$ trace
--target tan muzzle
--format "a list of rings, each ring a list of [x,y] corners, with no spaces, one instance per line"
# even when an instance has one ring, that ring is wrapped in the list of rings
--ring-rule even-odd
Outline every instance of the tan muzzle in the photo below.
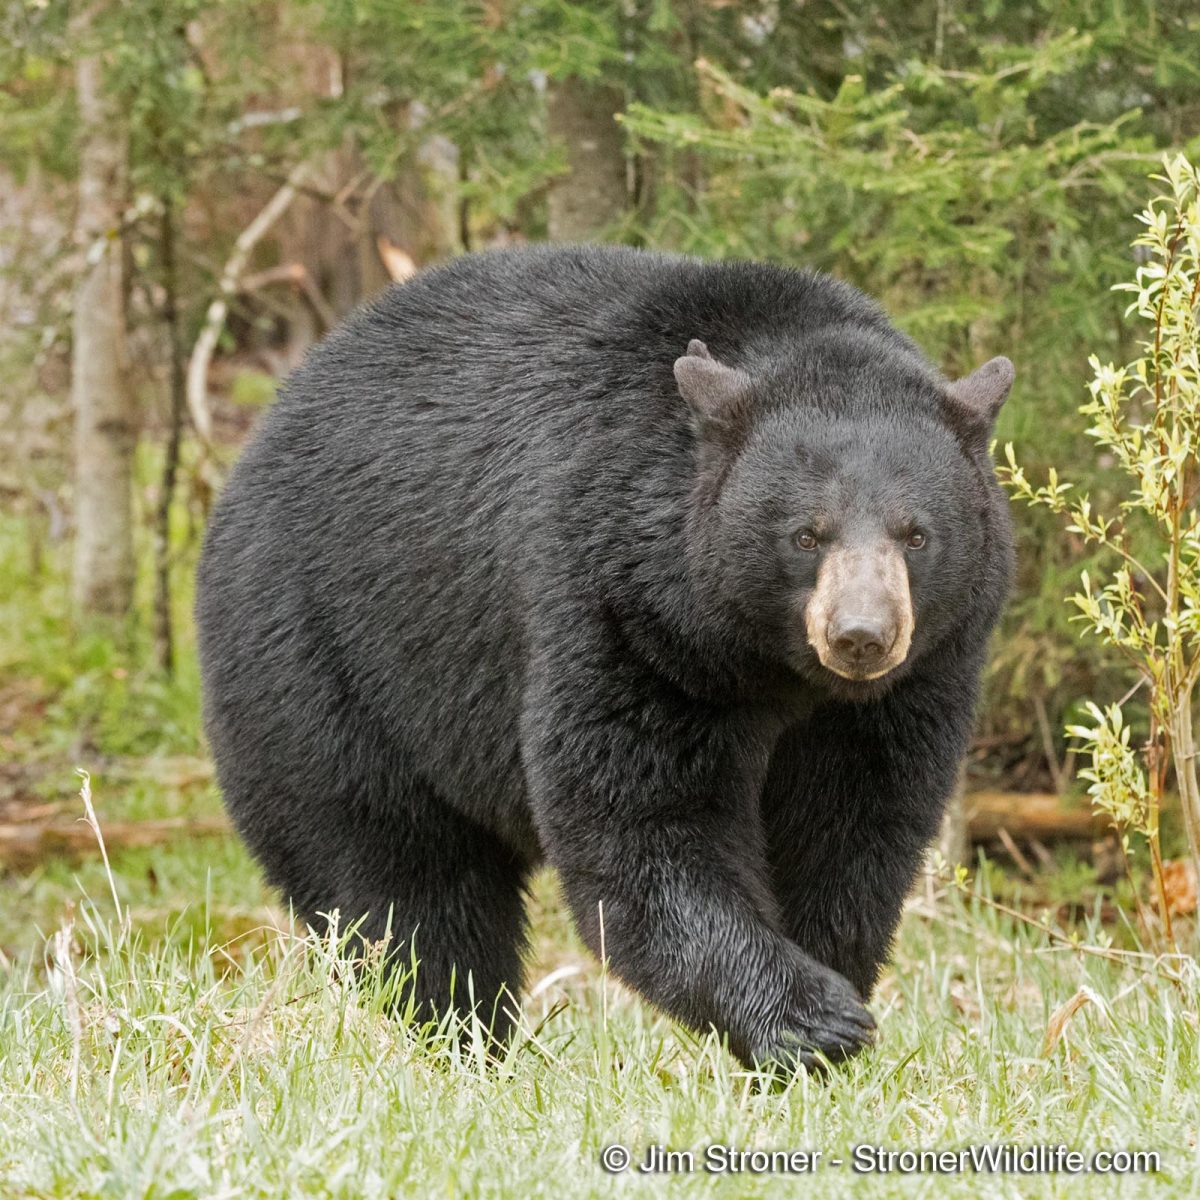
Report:
[[[805,615],[807,636],[824,667],[845,678],[862,681],[882,677],[904,661],[911,643],[914,623],[907,568],[902,550],[890,542],[882,546],[864,549],[835,547],[825,555]]]

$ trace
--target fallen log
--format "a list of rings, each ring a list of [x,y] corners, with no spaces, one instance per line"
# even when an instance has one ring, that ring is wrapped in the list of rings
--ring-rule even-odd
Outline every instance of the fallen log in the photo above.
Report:
[[[214,770],[211,760],[201,757],[180,755],[163,757],[115,759],[99,763],[92,777],[98,781],[151,781],[160,786],[173,790],[182,790],[194,786],[211,783],[214,777]]]
[[[99,852],[95,834],[84,820],[69,823],[8,823],[0,825],[0,866],[25,871],[51,857],[77,858]],[[139,821],[104,822],[101,827],[106,846],[110,854],[115,850],[147,847],[196,837],[219,836],[229,833],[230,825],[223,817],[207,818],[169,818]]]
[[[1070,805],[1053,793],[1009,793],[997,791],[968,791],[964,803],[970,840],[977,843],[1004,839],[1005,832],[1010,839],[1052,842],[1056,840],[1090,840],[1105,836],[1112,828],[1106,816],[1080,804]],[[45,823],[19,820],[0,824],[0,866],[24,871],[51,857],[79,858],[99,851],[93,832],[85,821]],[[230,832],[230,824],[222,817],[201,818],[170,818],[102,823],[102,831],[110,853],[116,850],[146,847],[199,837],[221,836]]]
[[[1013,839],[1048,841],[1076,839],[1089,840],[1103,837],[1111,832],[1111,822],[1107,816],[1082,803],[1065,801],[1055,793],[1010,793],[984,790],[967,793],[964,801],[970,839],[975,842],[999,840],[1003,830]]]

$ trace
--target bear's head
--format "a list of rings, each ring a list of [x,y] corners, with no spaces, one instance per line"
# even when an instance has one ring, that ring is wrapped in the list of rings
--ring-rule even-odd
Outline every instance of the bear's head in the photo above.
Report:
[[[1010,553],[1008,521],[986,448],[994,421],[1013,381],[1010,360],[998,357],[959,381],[948,384],[901,335],[890,331],[833,329],[810,338],[784,360],[744,356],[745,366],[729,366],[696,339],[673,367],[679,391],[691,409],[698,442],[698,472],[689,521],[689,556],[697,583],[759,650],[843,699],[869,699],[903,676],[921,656],[984,608],[993,620],[1006,587]]]

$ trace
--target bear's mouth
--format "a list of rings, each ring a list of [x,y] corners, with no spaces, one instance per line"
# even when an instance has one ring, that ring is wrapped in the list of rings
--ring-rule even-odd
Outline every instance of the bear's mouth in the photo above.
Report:
[[[882,679],[888,676],[904,661],[903,656],[887,665],[874,669],[870,669],[843,663],[836,660],[827,661],[820,654],[818,649],[818,656],[825,668],[841,678],[853,682],[868,682]]]
[[[833,670],[822,666],[817,668],[823,690],[834,700],[853,703],[865,703],[880,699],[900,679],[906,674],[912,659],[907,658],[888,670],[867,675],[855,675]],[[810,667],[809,678],[813,678]]]

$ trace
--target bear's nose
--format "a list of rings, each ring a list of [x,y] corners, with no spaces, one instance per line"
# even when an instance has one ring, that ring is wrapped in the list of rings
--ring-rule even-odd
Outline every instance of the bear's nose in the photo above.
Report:
[[[857,666],[868,667],[880,660],[888,650],[894,637],[884,621],[860,616],[856,616],[836,623],[830,630],[828,641],[837,655],[847,662]]]

